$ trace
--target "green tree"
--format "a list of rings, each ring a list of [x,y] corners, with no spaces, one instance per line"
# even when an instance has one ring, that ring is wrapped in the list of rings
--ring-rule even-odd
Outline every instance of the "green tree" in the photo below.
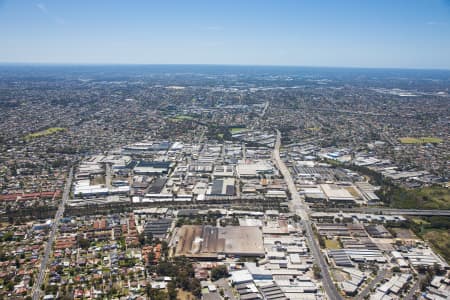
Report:
[[[317,264],[314,264],[313,267],[313,272],[314,276],[316,279],[320,279],[322,277],[320,268],[319,267]]]
[[[150,253],[149,251],[148,258],[148,263],[150,264],[154,264],[155,259],[156,257],[154,252],[152,250]]]
[[[14,289],[14,285],[13,281],[8,281],[5,285],[6,290],[11,291]]]
[[[150,289],[150,299],[153,300],[167,300],[168,298],[168,294],[163,291],[155,289]]]
[[[138,239],[141,246],[145,245],[145,235],[143,232],[139,234]]]
[[[166,257],[168,256],[168,252],[169,248],[168,247],[168,243],[166,241],[162,241],[161,244],[161,251],[165,258]]]
[[[89,240],[88,240],[84,238],[80,238],[78,241],[79,247],[83,249],[88,249],[90,245],[90,244]]]
[[[211,274],[211,278],[214,282],[215,281],[221,278],[225,278],[229,275],[227,267],[224,265],[220,265],[213,268],[212,267]]]
[[[201,295],[201,285],[199,280],[195,278],[191,278],[193,279],[190,282],[189,291],[195,296],[199,298]]]
[[[177,298],[177,293],[176,286],[175,282],[171,281],[170,281],[167,286],[168,294],[169,297],[167,298],[170,300],[176,300]]]

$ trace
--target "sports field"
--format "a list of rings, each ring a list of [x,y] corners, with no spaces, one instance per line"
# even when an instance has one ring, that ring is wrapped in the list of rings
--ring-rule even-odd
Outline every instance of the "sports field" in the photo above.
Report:
[[[35,138],[37,138],[54,134],[58,132],[64,131],[68,130],[66,128],[58,127],[53,127],[40,131],[32,133],[29,134],[25,136],[26,141],[27,140]]]
[[[176,116],[170,119],[172,121],[177,122],[185,120],[191,120],[195,119],[191,116],[185,115],[180,115]]]
[[[433,137],[420,137],[416,138],[410,137],[404,137],[399,139],[401,143],[406,144],[416,144],[435,143],[441,143],[442,141],[442,139]]]
[[[337,240],[333,240],[327,239],[325,241],[325,245],[327,249],[339,249],[341,248],[339,242]]]
[[[230,132],[233,134],[239,133],[246,130],[246,128],[238,127],[232,127],[231,129],[230,127]]]

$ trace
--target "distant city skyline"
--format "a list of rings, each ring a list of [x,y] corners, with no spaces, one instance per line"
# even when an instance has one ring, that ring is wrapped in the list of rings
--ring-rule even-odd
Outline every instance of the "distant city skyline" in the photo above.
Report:
[[[196,1],[59,1],[53,0],[31,1],[0,1],[0,63],[105,64],[184,64],[300,66],[390,68],[450,69],[450,1],[440,0],[320,1]]]

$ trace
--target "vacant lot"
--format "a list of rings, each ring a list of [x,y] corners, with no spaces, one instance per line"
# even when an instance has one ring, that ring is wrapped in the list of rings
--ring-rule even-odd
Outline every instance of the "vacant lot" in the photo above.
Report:
[[[435,143],[441,143],[442,141],[443,140],[438,138],[432,137],[420,137],[416,138],[410,137],[404,137],[399,139],[401,143],[406,144],[416,144]]]
[[[339,242],[337,240],[333,240],[327,239],[325,241],[325,245],[327,249],[339,249],[341,248]]]
[[[419,239],[410,229],[398,228],[392,228],[392,231],[394,231],[396,235],[396,238],[401,239],[411,240],[412,239]]]
[[[27,140],[41,137],[51,135],[58,132],[65,131],[66,129],[67,128],[56,127],[53,127],[37,132],[26,135],[25,138]]]
[[[193,300],[197,298],[191,293],[187,291],[185,291],[181,289],[178,290],[177,299],[184,300]],[[208,290],[207,288],[206,291]]]
[[[174,122],[178,122],[186,120],[191,120],[195,119],[191,116],[185,115],[179,115],[175,117],[170,119],[170,120]]]
[[[241,132],[246,130],[246,128],[238,127],[233,127],[229,129],[232,134],[240,133]]]
[[[358,199],[359,197],[360,199],[360,194],[354,189],[356,188],[350,187],[346,187],[345,189],[354,197]]]
[[[423,235],[423,238],[430,243],[435,250],[448,262],[450,262],[450,233],[448,230],[444,229],[437,229],[433,228],[431,229],[427,229]]]
[[[420,218],[411,218],[411,221],[419,225],[430,225],[430,222],[427,221]]]
[[[417,189],[405,190],[407,189],[398,189],[394,191],[392,195],[391,206],[397,208],[425,209],[450,209],[450,193],[448,188],[442,187],[434,186],[436,187],[428,187]]]

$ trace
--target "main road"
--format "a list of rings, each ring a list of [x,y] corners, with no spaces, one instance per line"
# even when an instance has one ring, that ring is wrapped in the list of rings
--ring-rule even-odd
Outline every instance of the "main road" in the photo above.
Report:
[[[318,244],[315,238],[309,218],[308,209],[307,207],[298,193],[290,172],[280,157],[281,133],[276,129],[277,135],[275,145],[273,152],[273,158],[276,165],[284,178],[291,196],[291,200],[289,206],[291,212],[295,213],[301,217],[303,228],[305,229],[306,235],[310,249],[315,261],[320,268],[324,290],[328,299],[333,300],[342,299],[331,278],[327,264],[321,252]]]
[[[331,208],[327,208],[327,212],[332,212],[355,213],[376,214],[391,215],[401,215],[424,216],[450,216],[450,210],[441,210],[435,209],[437,210],[423,209],[401,209],[378,207],[356,207],[352,208],[341,208],[335,209]],[[317,211],[321,211],[318,208]]]
[[[49,236],[44,252],[44,253],[38,273],[37,278],[34,284],[32,291],[32,300],[39,300],[41,295],[41,288],[43,281],[45,277],[45,271],[47,267],[48,261],[53,248],[53,242],[54,242],[59,222],[64,213],[65,205],[68,199],[70,192],[73,176],[73,167],[71,167],[65,186],[61,201],[52,224],[51,230]]]
[[[112,187],[112,172],[110,163],[108,161],[105,166],[105,184],[109,191]]]

